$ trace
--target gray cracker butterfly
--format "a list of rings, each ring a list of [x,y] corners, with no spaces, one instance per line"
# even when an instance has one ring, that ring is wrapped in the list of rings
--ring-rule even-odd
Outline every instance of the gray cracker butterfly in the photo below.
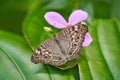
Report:
[[[88,26],[84,24],[80,23],[79,23],[75,25],[74,26],[63,29],[58,35],[54,36],[54,38],[45,40],[44,42],[39,45],[39,46],[35,51],[31,58],[31,59],[33,63],[38,63],[40,62],[45,64],[49,64],[57,67],[61,66],[67,62],[68,61],[77,59],[78,55],[79,54],[82,47],[82,43],[83,43],[85,35],[88,31]]]

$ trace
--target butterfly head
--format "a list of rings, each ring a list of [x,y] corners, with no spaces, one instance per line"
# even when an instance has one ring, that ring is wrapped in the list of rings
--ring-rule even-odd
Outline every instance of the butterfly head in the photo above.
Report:
[[[36,50],[35,53],[32,55],[31,60],[32,62],[36,64],[39,63],[40,59],[40,56]]]

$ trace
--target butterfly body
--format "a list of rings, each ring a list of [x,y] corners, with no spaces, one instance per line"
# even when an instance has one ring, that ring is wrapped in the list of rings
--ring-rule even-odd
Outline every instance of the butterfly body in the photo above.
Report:
[[[75,25],[74,26],[63,29],[59,34],[54,36],[54,38],[45,40],[44,42],[39,45],[39,46],[35,51],[31,58],[32,62],[37,63],[42,62],[40,63],[48,64],[58,67],[63,65],[68,61],[74,60],[77,59],[79,53],[82,47],[82,44],[84,40],[85,35],[88,31],[88,29],[87,25],[86,25],[79,23]]]

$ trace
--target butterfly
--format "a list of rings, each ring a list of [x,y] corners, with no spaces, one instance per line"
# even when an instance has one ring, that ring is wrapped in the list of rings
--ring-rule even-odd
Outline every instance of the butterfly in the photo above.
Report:
[[[39,45],[39,46],[34,52],[31,58],[31,61],[34,63],[40,63],[52,65],[58,67],[64,65],[67,61],[71,61],[72,60],[77,59],[78,56],[82,48],[82,43],[84,42],[85,36],[85,35],[88,31],[88,26],[84,24],[81,22],[71,27],[66,28],[62,30],[59,34],[54,36],[53,38],[49,39],[46,40]]]

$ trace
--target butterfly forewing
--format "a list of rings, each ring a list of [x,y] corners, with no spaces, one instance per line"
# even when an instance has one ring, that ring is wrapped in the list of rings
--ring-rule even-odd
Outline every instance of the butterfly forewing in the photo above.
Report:
[[[63,48],[61,49],[64,49],[63,52],[64,50],[67,56],[67,59],[70,60],[76,59],[78,55],[78,54],[80,51],[82,47],[82,44],[84,40],[85,35],[88,31],[88,27],[86,25],[79,23],[80,24],[76,24],[76,25],[69,28],[67,28],[63,30],[58,34],[59,40],[60,43]]]
[[[56,43],[54,39],[50,39],[46,40],[41,44],[40,45],[36,50],[32,56],[31,60],[32,58],[32,62],[37,63],[42,62],[40,63],[48,64],[56,66],[60,66],[64,64],[65,64],[66,60],[66,56],[65,58],[64,56],[61,52],[60,48],[59,47]]]

